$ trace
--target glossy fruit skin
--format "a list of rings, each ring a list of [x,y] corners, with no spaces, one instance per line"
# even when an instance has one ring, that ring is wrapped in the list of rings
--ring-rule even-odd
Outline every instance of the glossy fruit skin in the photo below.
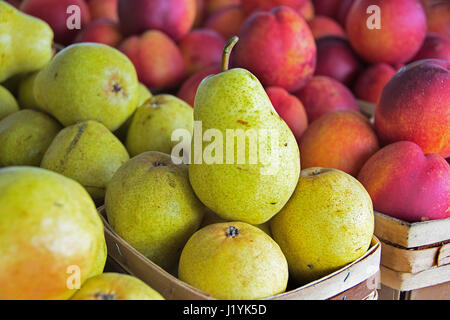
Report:
[[[417,144],[407,141],[400,141],[386,146],[372,156],[363,167],[358,175],[358,179],[364,186],[371,196],[375,210],[385,214],[405,221],[416,222],[438,219],[444,219],[450,217],[450,213],[448,209],[450,205],[450,166],[446,160],[437,154],[424,154]]]
[[[232,66],[247,69],[257,77],[265,87],[274,86],[279,86],[290,92],[296,91],[305,85],[312,76],[316,66],[316,44],[307,22],[291,8],[282,6],[267,12],[256,12],[249,17],[244,24],[239,35],[241,39],[233,50],[231,62]]]

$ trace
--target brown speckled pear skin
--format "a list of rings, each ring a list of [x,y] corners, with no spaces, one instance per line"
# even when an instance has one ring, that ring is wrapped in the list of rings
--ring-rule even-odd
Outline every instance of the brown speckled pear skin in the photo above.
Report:
[[[331,273],[361,257],[369,249],[374,230],[374,217],[372,203],[370,196],[359,181],[347,173],[336,169],[309,168],[302,171],[297,188],[288,203],[271,221],[271,229],[274,239],[280,246],[288,261],[291,277],[301,283],[308,283]]]
[[[35,80],[34,95],[39,106],[59,120],[66,127],[72,125],[79,121],[94,120],[102,123],[111,131],[118,129],[136,109],[139,101],[138,82],[136,71],[132,63],[126,56],[116,49],[103,44],[93,43],[80,43],[69,46],[57,53],[50,63],[41,70]]]
[[[13,113],[19,111],[19,108],[18,103],[13,95],[4,87],[0,85],[0,120]]]
[[[52,58],[52,50],[53,32],[49,25],[42,20],[23,13],[4,1],[0,1],[0,35],[2,39],[0,41],[0,55],[1,59],[0,66],[0,83],[15,75],[25,73],[32,72],[40,69],[46,65]]]
[[[197,92],[194,109],[194,120],[202,122],[203,133],[209,129],[216,129],[220,131],[225,140],[227,129],[242,130],[254,129],[257,133],[259,129],[272,130],[278,133],[276,141],[277,152],[265,152],[265,148],[258,148],[259,155],[263,152],[267,158],[263,161],[259,157],[257,163],[250,163],[248,153],[248,142],[246,146],[245,164],[237,163],[237,147],[234,151],[234,164],[226,164],[226,144],[224,140],[223,163],[206,164],[203,160],[201,164],[196,164],[194,160],[195,154],[191,153],[192,160],[189,169],[190,182],[199,199],[209,208],[224,219],[243,221],[255,225],[264,223],[281,210],[292,194],[296,186],[300,171],[300,156],[298,146],[294,136],[287,125],[276,112],[259,80],[246,69],[236,68],[208,77],[202,81]],[[271,174],[267,174],[267,168],[276,169]],[[203,142],[203,151],[208,146],[209,142]]]
[[[148,151],[136,156],[123,165],[116,173],[108,185],[105,198],[105,205],[108,220],[111,226],[123,239],[153,262],[170,272],[175,268],[182,249],[189,237],[198,229],[203,218],[205,208],[195,195],[189,183],[187,166],[183,164],[179,165],[174,164],[170,156],[159,152]]]
[[[164,298],[156,291],[139,279],[131,275],[115,273],[104,273],[87,280],[71,299],[72,300],[164,300]]]
[[[77,181],[85,187],[93,199],[102,199],[105,194],[106,186],[112,178],[117,169],[130,159],[127,151],[121,142],[103,125],[95,121],[83,121],[62,130],[55,138],[44,155],[40,167],[54,171]]]
[[[0,121],[0,166],[26,165],[39,166],[42,158],[44,154],[54,138],[62,128],[58,122],[46,114],[38,111],[24,109],[12,114]]]
[[[186,103],[180,99],[172,95],[166,94],[160,94],[152,97],[136,110],[127,133],[126,146],[131,156],[134,156],[147,151],[159,151],[167,154],[171,154],[173,146],[179,142],[171,140],[173,131],[177,129],[185,129],[192,135],[193,121],[193,109]]]

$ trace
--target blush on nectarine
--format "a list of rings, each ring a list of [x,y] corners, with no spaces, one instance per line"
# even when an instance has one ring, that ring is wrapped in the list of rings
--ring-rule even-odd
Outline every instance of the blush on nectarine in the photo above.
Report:
[[[394,75],[396,71],[393,67],[387,64],[383,63],[380,63],[371,65],[362,72],[360,74],[355,82],[354,89],[354,93],[356,97],[362,100],[373,103],[377,103],[382,91],[384,87],[387,83]]]
[[[222,52],[225,45],[225,39],[219,34],[216,31],[208,29],[194,29],[183,37],[178,44],[179,48],[184,59],[186,70],[188,75],[191,75],[212,65],[220,66],[222,58]]]
[[[317,46],[317,63],[315,73],[315,75],[328,76],[337,80],[348,86],[351,86],[362,68],[362,63],[349,44],[347,39],[340,36],[329,35],[329,36],[322,37],[316,40]]]
[[[351,44],[358,54],[368,61],[374,63],[384,62],[391,64],[403,63],[409,61],[417,52],[420,48],[424,40],[427,29],[427,24],[425,12],[419,0],[397,0],[393,1],[375,0],[358,0],[352,5],[347,15],[346,22],[346,31]],[[378,8],[370,14],[366,13],[369,7]]]
[[[269,87],[265,89],[273,106],[282,119],[284,120],[289,127],[293,133],[297,141],[300,141],[300,138],[306,129],[308,124],[307,116],[303,105],[299,99],[293,95],[289,94],[285,89],[278,87]]]
[[[88,6],[84,0],[26,0],[22,2],[20,9],[25,13],[41,19],[47,22],[54,32],[54,39],[56,43],[63,45],[69,45],[73,40],[81,29],[91,21],[90,14]],[[67,26],[67,21],[72,14],[67,13],[67,8],[72,5],[76,5],[80,10],[80,18],[81,22],[80,29],[75,28],[70,30]]]
[[[194,107],[194,103],[196,94],[198,87],[203,79],[210,75],[216,74],[220,72],[221,70],[220,66],[212,66],[198,72],[192,75],[183,82],[177,93],[177,97],[181,99],[187,103],[192,107]]]
[[[313,35],[316,40],[324,36],[332,35],[337,36],[346,37],[345,31],[340,24],[330,17],[317,15],[308,23],[311,29]]]
[[[204,27],[214,30],[223,36],[227,40],[233,36],[238,35],[247,17],[246,13],[244,11],[240,5],[233,6],[227,7],[217,11],[206,19]]]
[[[314,76],[302,89],[294,93],[304,105],[308,117],[309,123],[311,123],[327,113],[342,110],[351,110],[360,111],[356,100],[353,94],[346,86],[334,79],[324,76]]]
[[[115,47],[119,45],[123,38],[119,27],[117,23],[108,19],[98,19],[91,22],[84,28],[80,31],[74,41],[75,42],[91,42],[102,43],[110,46]]]
[[[410,64],[398,71],[390,81],[385,85],[375,111],[375,127],[382,143],[387,144],[398,141],[412,141],[419,145],[425,153],[437,153],[444,157],[450,156],[450,62],[442,60],[421,60]]]
[[[163,32],[156,30],[150,30],[139,36],[132,36],[126,39],[120,46],[120,50],[127,55],[134,65],[138,74],[139,80],[145,85],[152,90],[158,90],[171,88],[177,86],[184,80],[186,73],[183,58],[179,49],[175,42]]]
[[[380,149],[377,137],[371,124],[365,116],[358,112],[351,110],[346,110],[329,113],[310,124],[302,136],[299,143],[300,153],[302,157],[302,168],[316,167],[333,168],[341,170],[351,175],[356,176],[361,168],[370,156]]]
[[[380,212],[405,221],[414,222],[426,220],[439,219],[450,217],[450,166],[443,157],[437,154],[424,154],[417,144],[407,141],[400,141],[384,147],[376,153],[367,161],[359,172],[358,179],[364,186],[372,198],[374,209]]]
[[[314,73],[316,61],[316,46],[307,22],[292,9],[282,5],[268,12],[258,11],[251,15],[244,24],[239,35],[241,39],[237,44],[231,55],[231,62],[233,67],[242,67],[253,73],[261,82],[265,86],[278,86],[292,92],[302,88]]]
[[[191,30],[195,19],[196,11],[196,0],[119,0],[118,7],[118,12],[122,30],[125,35],[139,34],[148,30],[159,30],[167,34],[173,39],[177,41],[183,36]]]
[[[428,33],[422,46],[418,53],[415,55],[411,61],[416,61],[426,59],[439,59],[443,60],[450,61],[450,37],[436,33]]]
[[[118,12],[118,0],[88,0],[87,4],[88,4],[92,20],[103,19],[108,19],[115,22],[119,23]]]

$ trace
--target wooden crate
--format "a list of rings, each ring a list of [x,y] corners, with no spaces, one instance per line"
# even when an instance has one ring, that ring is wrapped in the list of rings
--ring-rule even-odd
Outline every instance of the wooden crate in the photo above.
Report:
[[[377,238],[373,237],[371,246],[365,255],[341,269],[323,278],[305,285],[299,288],[288,288],[287,292],[268,298],[270,300],[373,300],[378,298],[377,289],[379,285],[379,270],[381,254],[381,244]],[[98,209],[103,220],[108,251],[109,266],[121,271],[138,277],[163,295],[167,300],[209,300],[213,298],[207,294],[183,282],[146,258],[127,243],[110,227],[104,216],[104,206]]]
[[[391,296],[395,299],[406,299],[423,298],[425,294],[433,297],[433,292],[440,298],[450,299],[449,285],[450,281],[450,218],[422,222],[410,223],[379,213],[375,211],[375,234],[382,242],[381,271],[381,280],[382,286],[380,294],[381,299]]]

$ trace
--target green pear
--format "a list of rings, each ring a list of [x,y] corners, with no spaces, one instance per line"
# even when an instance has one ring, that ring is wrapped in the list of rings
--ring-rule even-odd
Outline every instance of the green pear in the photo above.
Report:
[[[111,226],[123,239],[153,262],[170,272],[175,271],[177,262],[182,249],[188,239],[199,227],[204,214],[205,208],[195,195],[189,183],[187,166],[183,164],[178,165],[173,163],[169,155],[158,152],[149,151],[132,158],[117,171],[106,188],[105,205],[107,218]]]
[[[17,102],[15,98],[7,89],[0,85],[0,120],[13,113],[19,111],[19,107]]]
[[[134,113],[113,133],[123,142],[125,142],[127,133],[133,117]],[[143,105],[146,101],[152,97],[152,93],[151,92],[144,84],[140,83],[139,84],[138,88],[139,94],[139,101],[137,107],[138,108]]]
[[[34,93],[34,82],[39,72],[38,71],[25,75],[19,84],[17,96],[18,102],[21,108],[25,109],[29,109],[40,110],[45,111],[45,109],[41,108],[38,104],[35,98]]]
[[[64,129],[56,136],[44,155],[40,167],[51,170],[78,181],[89,193],[93,199],[100,199],[104,197],[106,186],[118,168],[122,166],[129,158],[128,152],[119,140],[102,124],[95,121],[84,121],[68,127]]]
[[[120,127],[135,110],[139,100],[137,75],[133,64],[126,56],[116,49],[106,45],[95,43],[80,43],[69,46],[57,53],[50,63],[41,70],[35,80],[34,95],[38,104],[57,119],[65,126],[70,126],[79,121],[95,120],[104,124],[109,130],[113,131]]]
[[[4,1],[0,1],[0,83],[17,74],[30,72],[38,70],[45,66],[52,58],[52,50],[53,32],[49,25],[44,21],[23,13]]]
[[[44,154],[54,138],[62,128],[59,123],[49,116],[41,112],[30,110],[21,110],[8,116],[0,121],[0,166],[26,165],[39,166],[42,158]]]
[[[224,51],[222,73],[204,78],[197,91],[194,106],[194,121],[201,123],[204,140],[213,141],[209,144],[202,143],[199,149],[198,141],[202,142],[202,137],[197,134],[198,130],[194,129],[189,175],[191,184],[199,199],[214,212],[226,220],[239,220],[255,225],[265,223],[285,205],[295,189],[300,174],[300,158],[298,146],[294,136],[287,125],[276,112],[259,80],[247,70],[239,68],[228,70],[228,57],[232,46],[238,39],[234,36],[228,43]]]
[[[132,157],[146,151],[158,151],[171,155],[172,147],[178,143],[172,140],[172,134],[175,129],[185,129],[192,135],[193,123],[193,110],[190,106],[180,99],[172,95],[166,94],[162,94],[154,96],[146,101],[135,113],[132,119],[128,132],[126,142],[126,146]]]

